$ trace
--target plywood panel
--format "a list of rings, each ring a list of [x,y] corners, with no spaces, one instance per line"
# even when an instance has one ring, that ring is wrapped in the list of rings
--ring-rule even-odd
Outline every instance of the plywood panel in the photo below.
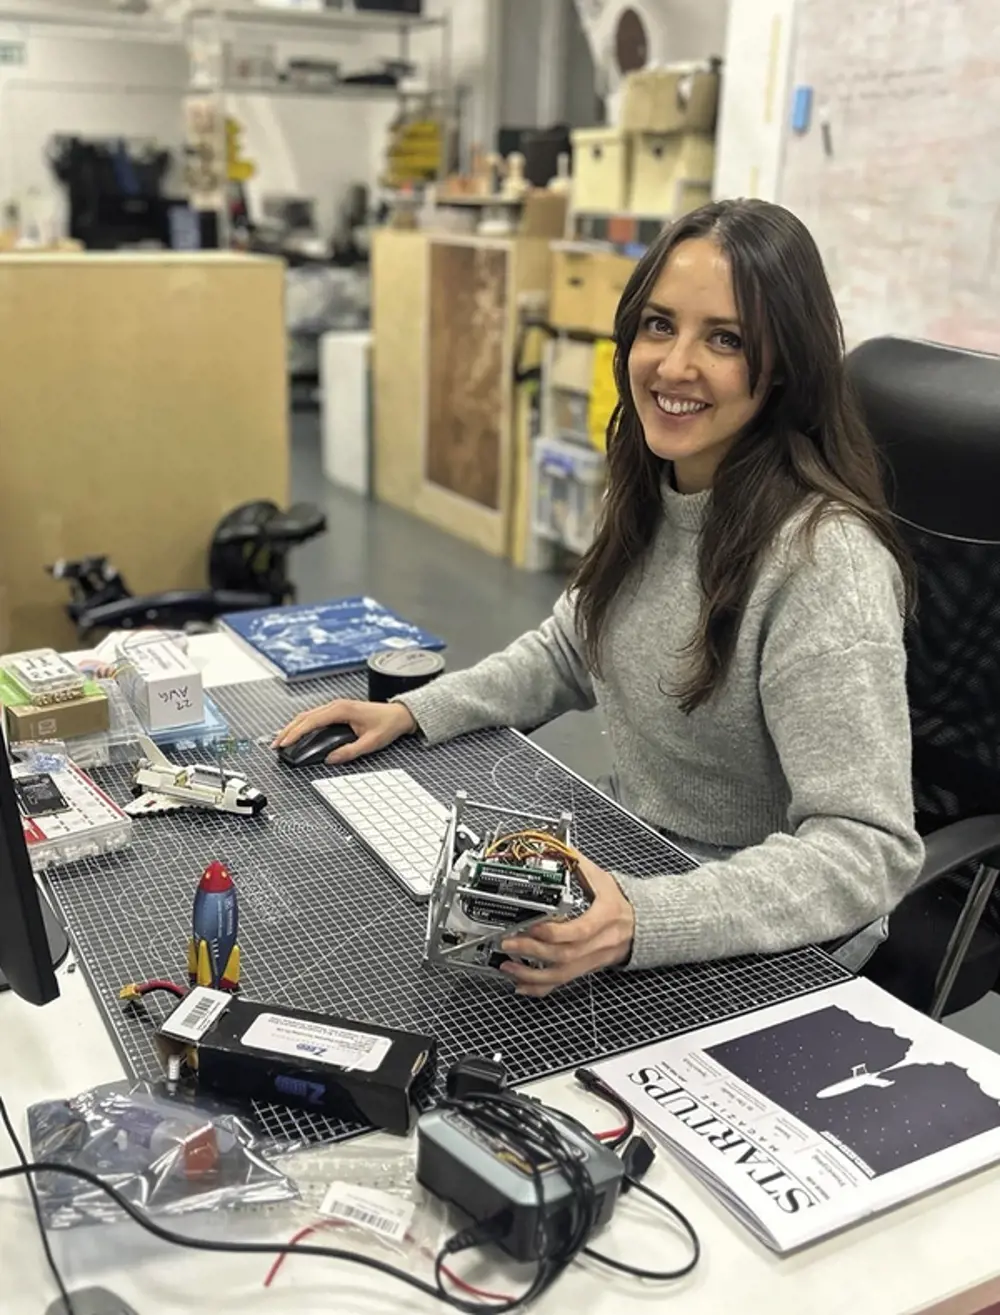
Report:
[[[376,498],[408,512],[414,509],[423,476],[423,398],[425,385],[428,237],[421,232],[380,229],[373,235],[372,252],[373,388],[373,478]]]
[[[225,255],[79,256],[0,256],[0,648],[73,643],[75,634],[63,615],[66,588],[48,579],[43,568],[58,556],[110,555],[136,593],[205,585],[209,538],[219,518],[240,501],[266,497],[285,504],[288,497],[288,432],[282,265],[274,261]]]
[[[503,368],[510,257],[507,249],[434,242],[431,247],[429,324],[429,381],[425,477],[431,483],[496,512],[501,506],[501,447],[503,440],[505,378]]]
[[[373,245],[374,384],[375,398],[375,495],[497,556],[508,555],[514,546],[511,519],[514,474],[513,375],[520,300],[524,294],[545,295],[549,280],[549,241],[536,238],[493,238],[391,231],[377,232]],[[489,386],[498,401],[498,432],[499,505],[494,508],[427,478],[428,452],[432,437],[429,421],[432,386],[429,371],[431,327],[430,286],[431,248],[438,246],[503,253],[509,270],[502,320],[502,350],[497,358],[498,375]]]

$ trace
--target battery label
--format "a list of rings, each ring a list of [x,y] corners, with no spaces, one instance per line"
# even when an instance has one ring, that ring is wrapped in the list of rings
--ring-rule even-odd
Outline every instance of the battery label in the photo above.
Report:
[[[241,1038],[243,1046],[306,1060],[313,1060],[358,1072],[375,1072],[391,1049],[392,1041],[388,1038],[266,1012],[256,1018]]]

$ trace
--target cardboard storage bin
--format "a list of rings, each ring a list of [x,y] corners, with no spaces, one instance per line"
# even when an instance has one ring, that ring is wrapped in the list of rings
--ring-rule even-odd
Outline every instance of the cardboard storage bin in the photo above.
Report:
[[[714,140],[711,135],[698,133],[654,134],[636,134],[633,150],[633,167],[629,197],[629,209],[633,214],[670,218],[684,214],[710,198],[714,166]]]
[[[622,293],[635,264],[633,260],[610,251],[567,244],[553,248],[549,320],[554,327],[606,336],[612,335],[616,309]]]
[[[627,132],[713,132],[716,124],[720,84],[720,74],[707,70],[681,68],[645,69],[627,74],[624,80],[620,120],[621,128]]]
[[[630,140],[621,130],[610,128],[587,128],[572,132],[573,154],[572,201],[574,210],[588,212],[616,212],[624,209],[627,203],[630,169]]]

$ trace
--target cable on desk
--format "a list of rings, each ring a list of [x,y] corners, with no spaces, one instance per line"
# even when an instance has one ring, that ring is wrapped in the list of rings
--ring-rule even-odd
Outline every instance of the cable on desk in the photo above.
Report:
[[[633,1135],[635,1127],[634,1113],[625,1101],[589,1069],[582,1067],[574,1071],[574,1078],[590,1093],[595,1095],[618,1112],[624,1120],[622,1125],[608,1140],[608,1145],[616,1150]],[[600,1140],[605,1140],[605,1135],[600,1135]]]
[[[667,1281],[687,1275],[697,1263],[701,1252],[696,1232],[683,1213],[638,1181],[654,1158],[652,1148],[643,1137],[634,1137],[624,1151],[625,1187],[640,1190],[682,1224],[693,1243],[693,1255],[687,1265],[673,1272],[644,1271],[600,1254],[585,1246],[599,1211],[595,1187],[585,1164],[541,1105],[507,1094],[479,1094],[460,1099],[445,1099],[441,1105],[470,1117],[481,1130],[501,1134],[524,1158],[530,1169],[538,1205],[537,1262],[535,1277],[523,1294],[498,1301],[465,1301],[444,1287],[444,1278],[455,1279],[446,1265],[449,1256],[496,1241],[506,1230],[503,1218],[485,1220],[453,1235],[436,1254],[433,1285],[382,1260],[358,1252],[295,1241],[288,1244],[211,1241],[178,1234],[160,1225],[97,1175],[78,1167],[56,1162],[28,1163],[15,1134],[4,1103],[0,1097],[0,1115],[17,1151],[20,1164],[0,1171],[0,1182],[23,1175],[28,1180],[43,1245],[62,1297],[69,1299],[52,1257],[32,1176],[41,1173],[56,1173],[82,1181],[104,1193],[120,1210],[152,1236],[181,1248],[212,1253],[283,1257],[294,1254],[346,1261],[377,1271],[459,1311],[474,1315],[487,1311],[499,1315],[522,1308],[544,1293],[580,1254],[633,1277]],[[552,1236],[545,1216],[543,1179],[538,1163],[555,1163],[572,1189],[568,1225],[561,1237]]]
[[[474,1286],[446,1267],[442,1265],[442,1273],[457,1287],[466,1293],[493,1303],[508,1303],[514,1299],[508,1294],[496,1293]],[[323,1228],[346,1226],[340,1220],[325,1219],[299,1230],[290,1241],[291,1247]],[[270,1287],[288,1256],[280,1255],[273,1263],[264,1281],[264,1287]],[[435,1253],[428,1248],[420,1247],[421,1253],[430,1260],[435,1260]],[[415,1242],[413,1236],[407,1232],[404,1240]]]
[[[0,1097],[0,1117],[26,1178],[44,1255],[68,1315],[73,1315],[73,1306],[63,1279],[54,1258],[45,1226],[40,1203],[32,1174],[28,1170],[29,1161],[16,1133],[3,1100]]]

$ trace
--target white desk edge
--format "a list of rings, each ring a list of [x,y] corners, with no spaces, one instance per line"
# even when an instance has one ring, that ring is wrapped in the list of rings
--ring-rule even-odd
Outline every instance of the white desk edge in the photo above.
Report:
[[[571,1308],[583,1315],[627,1315],[669,1302],[688,1315],[931,1315],[974,1315],[1000,1299],[1000,1252],[996,1221],[1000,1214],[1000,1168],[989,1170],[783,1260],[768,1252],[677,1164],[662,1154],[648,1181],[687,1212],[701,1235],[704,1259],[695,1273],[678,1285],[645,1285],[581,1265],[569,1271],[536,1309],[549,1313]],[[206,1298],[217,1315],[229,1312],[329,1311],[334,1293],[340,1310],[376,1315],[390,1308],[416,1312],[444,1309],[406,1287],[361,1268],[337,1262],[303,1259],[288,1261],[272,1290],[262,1286],[267,1260],[183,1252],[140,1236],[134,1225],[124,1224],[55,1235],[56,1254],[71,1287],[101,1282],[132,1303],[140,1315],[178,1311]],[[60,970],[61,999],[39,1011],[5,993],[0,999],[0,1091],[22,1136],[27,1106],[39,1100],[64,1096],[122,1076],[122,1067],[80,972]],[[22,1181],[0,1184],[0,1305],[5,1315],[36,1315],[55,1297]],[[624,1202],[602,1246],[625,1259],[668,1264],[683,1254],[658,1215],[633,1206]],[[223,635],[195,636],[190,643],[209,687],[268,677],[264,668]],[[571,1110],[594,1126],[607,1126],[608,1111],[584,1095],[568,1075],[534,1085],[541,1097]],[[516,1290],[500,1270],[475,1270],[499,1290]],[[0,1136],[0,1167],[13,1163],[12,1149]],[[291,1231],[286,1220],[273,1233],[253,1234],[284,1241]]]

